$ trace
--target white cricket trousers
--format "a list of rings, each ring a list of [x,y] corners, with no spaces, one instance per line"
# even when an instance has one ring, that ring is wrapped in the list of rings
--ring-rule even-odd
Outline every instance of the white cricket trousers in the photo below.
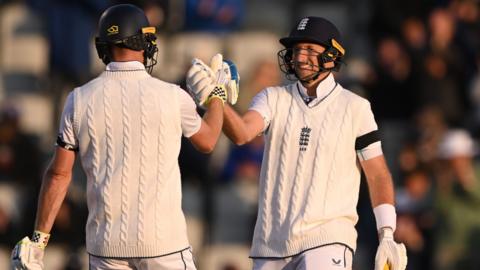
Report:
[[[353,251],[345,245],[339,244],[332,244],[305,251],[297,255],[291,257],[275,259],[269,259],[253,258],[253,270],[332,270],[352,270]]]
[[[93,255],[89,255],[89,270],[196,270],[196,268],[193,260],[193,256],[190,248],[181,251],[166,255],[149,258],[110,258],[98,257]]]

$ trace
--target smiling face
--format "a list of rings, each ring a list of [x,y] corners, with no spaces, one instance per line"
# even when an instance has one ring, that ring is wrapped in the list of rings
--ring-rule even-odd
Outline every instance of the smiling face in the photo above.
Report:
[[[300,77],[304,77],[312,74],[316,72],[320,71],[319,62],[319,55],[326,49],[322,46],[317,44],[309,43],[298,43],[293,46],[293,59],[295,66],[294,65],[295,70]]]
[[[318,44],[310,43],[298,43],[293,46],[292,51],[293,53],[292,57],[293,63],[293,67],[298,77],[304,80],[308,80],[310,78],[314,78],[320,71],[320,75],[313,81],[308,84],[314,84],[322,80],[328,75],[329,71],[323,72],[320,66],[320,55],[325,51],[325,47]],[[324,68],[333,68],[335,62],[331,61],[333,62],[328,62],[323,65]]]

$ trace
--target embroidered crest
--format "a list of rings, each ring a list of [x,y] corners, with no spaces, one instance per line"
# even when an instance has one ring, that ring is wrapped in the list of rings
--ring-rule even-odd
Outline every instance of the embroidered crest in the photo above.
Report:
[[[303,18],[299,23],[297,27],[297,30],[305,30],[306,27],[309,20],[309,18]]]
[[[301,129],[301,130],[299,142],[299,150],[302,151],[306,151],[309,141],[310,134],[311,130],[312,129],[307,126],[306,126]]]

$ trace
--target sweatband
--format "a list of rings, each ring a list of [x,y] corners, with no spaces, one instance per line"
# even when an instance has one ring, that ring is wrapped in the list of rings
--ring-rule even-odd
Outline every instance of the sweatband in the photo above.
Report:
[[[395,208],[393,205],[389,204],[382,204],[377,206],[373,209],[373,210],[375,217],[377,229],[377,231],[381,231],[379,230],[384,227],[391,227],[394,232],[396,228],[396,213]]]

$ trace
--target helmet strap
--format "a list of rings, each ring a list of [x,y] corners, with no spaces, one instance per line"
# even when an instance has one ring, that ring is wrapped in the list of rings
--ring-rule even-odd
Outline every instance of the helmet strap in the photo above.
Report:
[[[322,72],[323,71],[318,71],[313,74],[304,78],[299,77],[297,73],[295,71],[295,76],[300,82],[305,83],[310,83],[318,79],[318,78]]]

